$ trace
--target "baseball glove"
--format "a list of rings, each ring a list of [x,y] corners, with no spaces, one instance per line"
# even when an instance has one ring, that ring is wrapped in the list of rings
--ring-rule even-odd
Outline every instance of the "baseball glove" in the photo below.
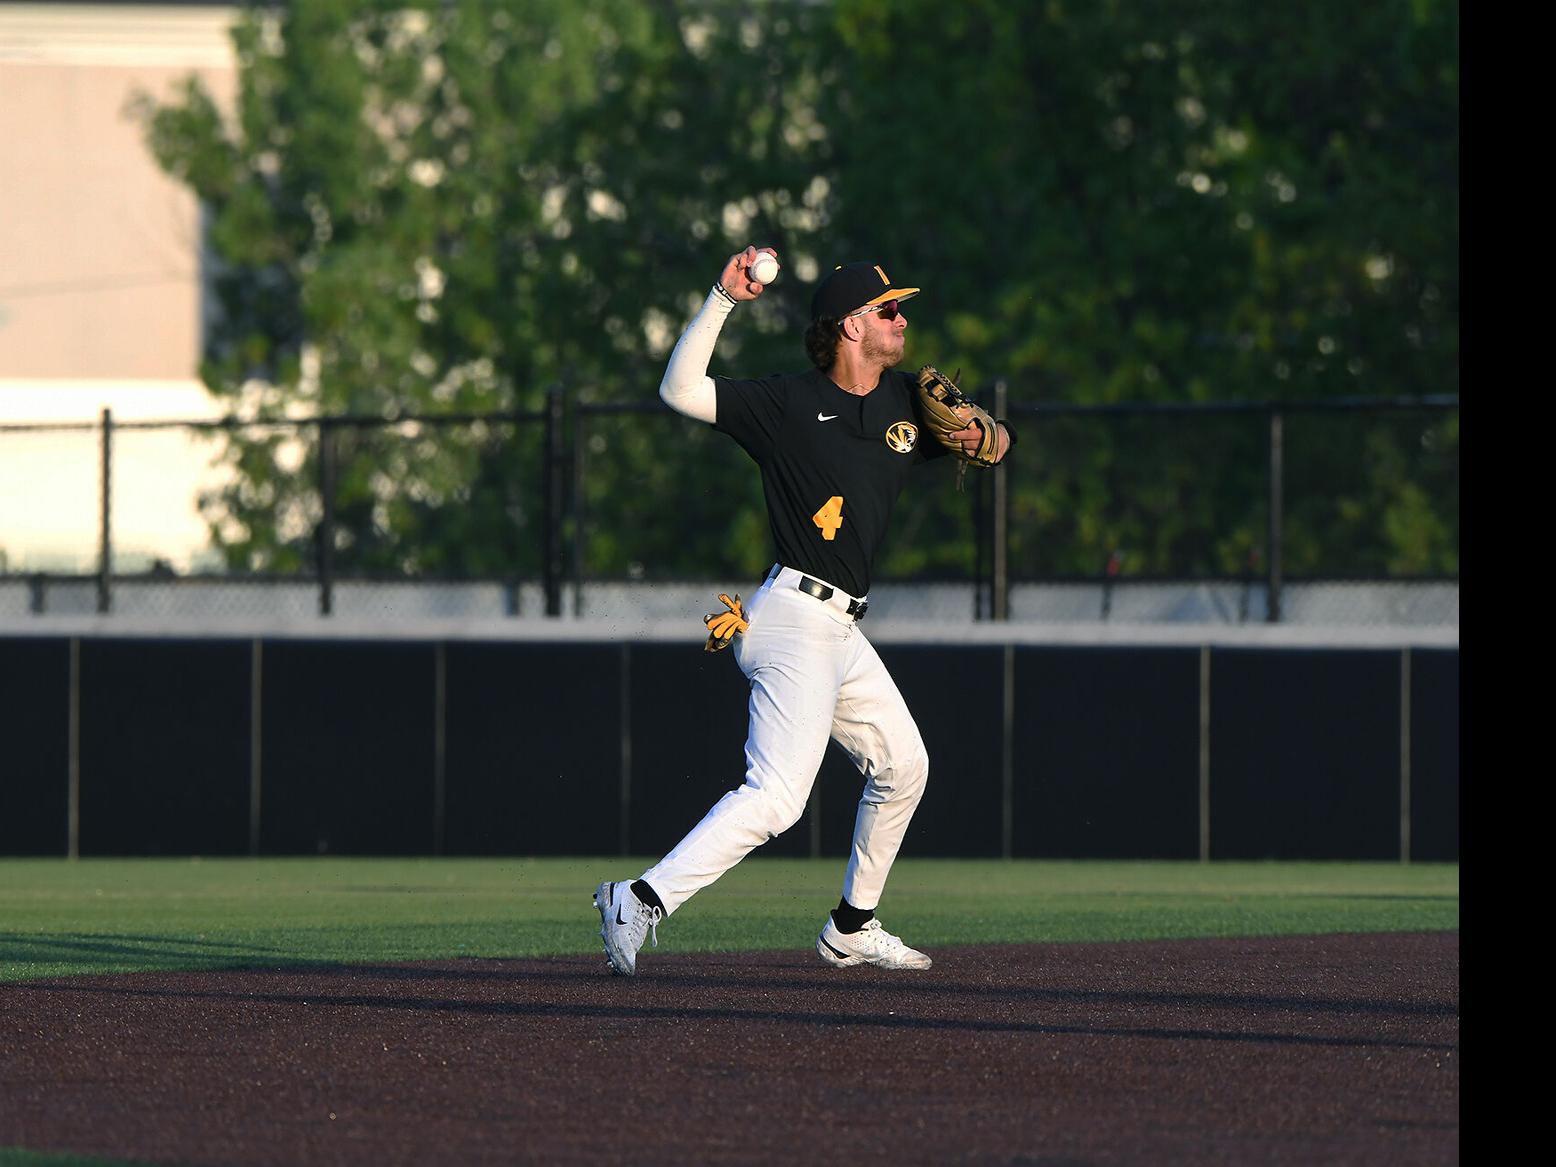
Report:
[[[704,646],[704,652],[715,652],[727,647],[736,635],[747,631],[749,627],[738,592],[732,600],[727,594],[721,593],[717,596],[729,611],[711,613],[704,618],[704,623],[709,629],[709,635]]]
[[[995,420],[983,409],[965,397],[954,379],[946,376],[932,365],[924,365],[917,374],[918,395],[923,422],[940,444],[967,464],[980,467],[993,467],[996,463],[999,442]],[[981,429],[981,439],[976,450],[970,451],[950,435],[967,428],[974,423]]]

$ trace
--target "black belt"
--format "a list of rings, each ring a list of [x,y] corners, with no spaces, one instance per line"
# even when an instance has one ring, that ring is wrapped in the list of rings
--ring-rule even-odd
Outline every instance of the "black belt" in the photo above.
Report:
[[[796,586],[800,590],[823,602],[830,600],[834,594],[833,588],[809,577],[802,577]],[[846,613],[857,620],[864,618],[868,608],[868,601],[861,601],[850,598]]]

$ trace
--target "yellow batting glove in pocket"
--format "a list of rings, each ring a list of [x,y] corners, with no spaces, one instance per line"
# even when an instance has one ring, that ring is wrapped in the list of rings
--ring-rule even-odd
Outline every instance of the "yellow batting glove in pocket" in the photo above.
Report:
[[[704,652],[715,652],[727,647],[736,635],[746,632],[749,627],[738,592],[732,600],[728,594],[720,593],[717,598],[727,607],[728,611],[711,613],[703,619],[709,630],[709,635],[704,647]]]

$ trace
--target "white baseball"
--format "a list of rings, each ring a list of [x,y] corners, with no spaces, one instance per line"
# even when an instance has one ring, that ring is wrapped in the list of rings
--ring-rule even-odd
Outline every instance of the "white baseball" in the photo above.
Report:
[[[765,285],[770,283],[777,277],[780,266],[776,258],[773,254],[764,251],[758,253],[748,269],[749,277],[756,282]]]

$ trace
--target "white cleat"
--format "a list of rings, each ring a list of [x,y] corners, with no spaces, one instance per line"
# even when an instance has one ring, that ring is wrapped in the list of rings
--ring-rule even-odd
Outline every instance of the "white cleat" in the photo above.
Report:
[[[652,933],[653,943],[657,947],[657,923],[663,919],[663,912],[658,908],[652,908],[640,901],[631,889],[631,881],[611,882],[600,883],[592,900],[602,916],[601,935],[607,960],[614,973],[630,976],[635,974],[636,956],[648,936]]]
[[[930,956],[906,945],[901,939],[885,930],[877,919],[872,918],[858,932],[847,934],[840,932],[830,914],[816,942],[816,951],[827,963],[840,968],[863,964],[872,964],[885,969],[929,969],[932,963]]]

